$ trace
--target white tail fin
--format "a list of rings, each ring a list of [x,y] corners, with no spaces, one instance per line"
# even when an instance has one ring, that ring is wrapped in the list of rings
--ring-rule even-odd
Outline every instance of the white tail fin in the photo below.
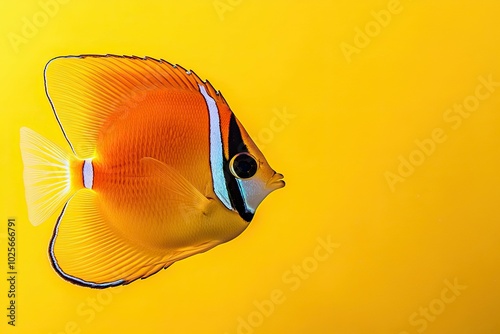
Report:
[[[28,216],[31,223],[36,226],[42,223],[55,213],[57,209],[69,199],[72,194],[70,174],[70,160],[74,159],[71,155],[65,152],[60,148],[48,140],[29,128],[23,127],[20,132],[20,144],[22,157],[24,165],[24,179],[26,200],[28,208]]]

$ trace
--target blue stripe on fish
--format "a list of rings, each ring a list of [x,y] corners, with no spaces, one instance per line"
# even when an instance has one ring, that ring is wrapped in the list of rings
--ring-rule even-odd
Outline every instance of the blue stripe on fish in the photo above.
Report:
[[[203,85],[199,84],[200,92],[205,100],[209,114],[209,130],[210,138],[209,136],[210,148],[210,163],[214,192],[228,210],[233,210],[226,185],[224,174],[223,153],[222,138],[220,124],[219,112],[215,101],[207,92]]]
[[[92,189],[93,185],[94,173],[92,159],[87,159],[85,160],[84,160],[82,172],[83,182],[85,188]]]
[[[254,213],[255,215],[256,208],[251,206],[249,196],[250,196],[247,192],[247,190],[243,183],[244,181],[240,180],[242,179],[237,179],[238,187],[242,196],[245,208],[245,212],[248,214],[249,213],[253,215]]]

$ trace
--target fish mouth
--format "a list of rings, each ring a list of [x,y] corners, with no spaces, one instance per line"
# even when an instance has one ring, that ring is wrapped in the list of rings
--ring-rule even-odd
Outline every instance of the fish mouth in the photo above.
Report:
[[[274,172],[276,173],[271,177],[267,183],[267,187],[271,188],[273,190],[279,189],[284,187],[285,185],[285,181],[283,180],[284,176],[282,174]]]

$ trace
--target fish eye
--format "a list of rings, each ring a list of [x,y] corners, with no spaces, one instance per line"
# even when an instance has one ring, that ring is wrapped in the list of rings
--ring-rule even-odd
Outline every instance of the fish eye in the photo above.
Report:
[[[258,164],[254,157],[247,153],[239,153],[233,157],[230,162],[230,170],[233,175],[238,178],[243,179],[251,178],[257,172]]]

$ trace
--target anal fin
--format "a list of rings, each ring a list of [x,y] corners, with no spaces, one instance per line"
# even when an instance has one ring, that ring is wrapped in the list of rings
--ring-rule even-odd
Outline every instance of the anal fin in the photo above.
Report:
[[[98,196],[94,191],[84,189],[76,193],[65,205],[58,219],[49,247],[49,255],[53,266],[60,276],[75,284],[95,288],[105,288],[129,283],[140,278],[145,278],[170,265],[175,261],[175,254],[163,254],[133,243],[122,236],[108,224],[99,209]]]

